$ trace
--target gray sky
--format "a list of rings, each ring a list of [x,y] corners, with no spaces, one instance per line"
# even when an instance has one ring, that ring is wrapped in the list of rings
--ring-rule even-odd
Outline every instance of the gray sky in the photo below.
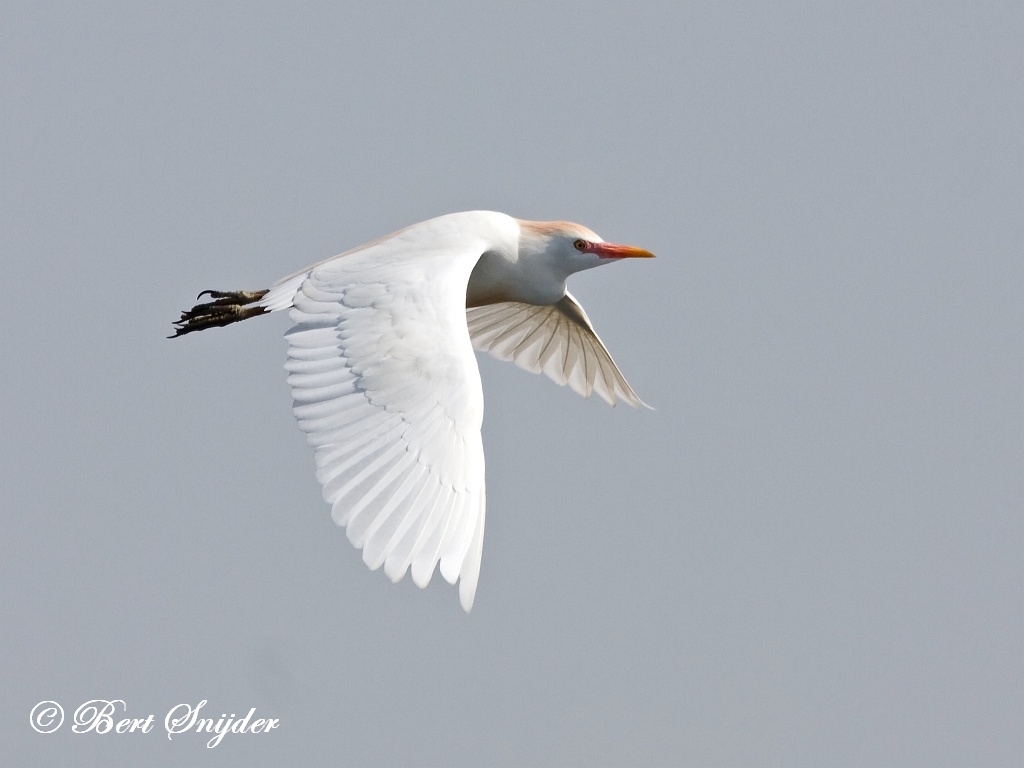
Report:
[[[186,5],[4,3],[0,33],[0,243],[4,263],[0,571],[2,609],[0,739],[11,765],[559,765],[1012,766],[1024,756],[1024,14],[1019,3],[539,4]],[[321,500],[310,452],[290,415],[282,314],[169,342],[170,323],[202,288],[257,289],[296,269],[419,219],[479,207],[527,218],[579,220],[609,239],[650,248],[659,258],[585,273],[569,283],[651,413],[587,401],[512,366],[483,359],[489,517],[480,586],[470,617],[438,576],[426,592],[367,571]],[[270,734],[229,736],[212,751],[192,732],[167,740],[162,718],[174,705],[209,700],[206,713],[280,718]],[[124,699],[130,717],[156,716],[151,734],[72,734],[73,709],[91,699]],[[30,729],[29,710],[44,698],[63,704],[69,720],[50,736]]]

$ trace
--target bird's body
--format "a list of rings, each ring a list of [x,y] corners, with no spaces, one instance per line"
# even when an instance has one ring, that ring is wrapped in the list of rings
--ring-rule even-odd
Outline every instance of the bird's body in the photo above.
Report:
[[[269,291],[211,293],[214,300],[181,314],[175,336],[288,308],[295,326],[288,333],[288,369],[297,421],[315,450],[318,477],[337,524],[342,525],[370,568],[383,567],[394,582],[411,569],[414,583],[425,588],[439,562],[442,575],[450,584],[460,580],[460,602],[467,613],[472,606],[479,573],[485,517],[484,458],[481,437],[483,395],[473,347],[568,385],[587,397],[594,392],[613,405],[618,398],[637,406],[640,402],[601,343],[582,309],[565,289],[569,274],[620,258],[651,256],[646,250],[607,244],[587,228],[565,222],[526,222],[498,213],[478,211],[448,215],[422,222],[304,269],[277,282]]]

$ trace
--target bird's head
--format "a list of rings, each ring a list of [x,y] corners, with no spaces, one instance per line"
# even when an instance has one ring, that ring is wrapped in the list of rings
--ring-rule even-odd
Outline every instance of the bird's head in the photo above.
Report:
[[[521,221],[520,248],[525,247],[544,257],[557,270],[566,275],[628,258],[654,258],[654,253],[638,247],[608,243],[591,230],[581,225],[569,222],[537,222]]]

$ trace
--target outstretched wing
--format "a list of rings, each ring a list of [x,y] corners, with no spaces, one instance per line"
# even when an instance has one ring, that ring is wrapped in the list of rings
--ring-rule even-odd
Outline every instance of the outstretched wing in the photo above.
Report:
[[[294,400],[294,414],[314,449],[318,476],[333,516],[371,569],[381,567],[396,582],[411,568],[413,581],[422,588],[428,584],[439,561],[442,576],[453,585],[458,578],[461,605],[467,613],[472,607],[479,574],[485,518],[484,459],[481,436],[483,400],[479,373],[466,325],[465,296],[469,275],[485,245],[478,237],[442,230],[425,237],[421,229],[402,231],[385,240],[317,265],[307,275],[290,278],[300,283],[292,301],[293,328],[285,335],[289,345],[287,367]]]
[[[486,351],[499,360],[512,361],[519,367],[534,373],[542,372],[559,385],[567,385],[585,398],[595,392],[612,406],[618,398],[634,406],[645,405],[630,386],[596,333],[583,309],[570,294],[566,293],[560,301],[551,306],[539,306],[516,302],[505,302],[466,309],[466,315],[473,346],[480,351]]]

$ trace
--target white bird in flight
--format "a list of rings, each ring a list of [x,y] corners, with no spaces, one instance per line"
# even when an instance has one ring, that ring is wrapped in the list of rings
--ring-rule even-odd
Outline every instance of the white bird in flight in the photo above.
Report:
[[[634,406],[642,404],[595,332],[585,312],[566,289],[566,279],[573,273],[627,258],[653,257],[649,250],[607,243],[588,228],[570,222],[527,222],[497,212],[473,211],[446,215],[422,222],[298,271],[263,291],[203,291],[213,299],[182,313],[173,337],[289,308],[294,325],[287,333],[289,375],[295,418],[315,450],[316,474],[333,515],[370,569],[380,568],[396,583],[411,568],[414,584],[426,588],[436,567],[451,585],[459,580],[460,605],[468,613],[473,605],[480,569],[485,517],[484,454],[481,435],[483,396],[474,348],[570,387],[587,398],[593,391],[613,406],[618,398]]]

